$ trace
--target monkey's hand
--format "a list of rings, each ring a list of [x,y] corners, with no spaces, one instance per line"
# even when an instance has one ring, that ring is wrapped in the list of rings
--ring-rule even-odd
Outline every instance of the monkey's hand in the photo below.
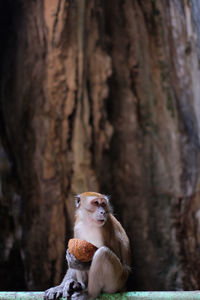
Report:
[[[58,286],[47,289],[44,294],[44,299],[46,300],[57,299],[62,295],[63,291],[63,287],[62,285],[58,285]]]
[[[70,254],[68,248],[66,252],[66,257],[68,264],[69,268],[76,269],[76,270],[85,271],[89,270],[91,263],[92,262],[81,262],[78,260],[76,258],[73,254]]]
[[[86,288],[84,284],[72,279],[66,279],[62,284],[55,287],[53,287],[45,291],[44,298],[46,300],[57,299],[61,297],[61,296],[66,297],[66,298],[71,296],[74,292],[79,292],[85,289]]]

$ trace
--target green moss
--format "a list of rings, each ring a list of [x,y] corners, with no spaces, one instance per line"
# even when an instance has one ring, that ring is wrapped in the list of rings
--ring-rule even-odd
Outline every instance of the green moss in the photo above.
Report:
[[[161,82],[162,88],[166,97],[166,106],[167,108],[170,112],[172,118],[176,117],[175,116],[175,111],[173,98],[171,94],[169,81],[170,77],[169,67],[168,66],[165,61],[159,60],[158,62],[160,69]]]
[[[147,135],[145,134],[153,135],[157,135],[159,131],[159,128],[157,124],[153,122],[152,117],[151,119],[151,114],[147,114],[149,115],[143,116],[142,123],[142,129],[144,134]]]
[[[153,15],[157,17],[160,16],[160,12],[158,8],[156,7],[156,3],[155,2],[157,1],[153,0],[151,1],[152,7],[152,9]]]
[[[158,62],[160,69],[160,71],[162,82],[163,83],[167,81],[168,81],[169,75],[169,69],[167,64],[163,61],[159,60]]]
[[[175,111],[174,106],[173,99],[171,95],[169,88],[167,91],[167,108],[170,112],[173,119],[175,116]]]

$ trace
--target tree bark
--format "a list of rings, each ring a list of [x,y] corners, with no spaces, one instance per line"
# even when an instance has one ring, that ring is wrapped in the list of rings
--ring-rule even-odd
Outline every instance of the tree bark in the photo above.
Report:
[[[73,234],[74,194],[89,190],[99,191],[110,195],[117,216],[125,228],[130,238],[133,252],[133,273],[128,287],[133,290],[188,290],[200,288],[200,260],[198,251],[200,244],[200,197],[199,188],[200,111],[199,84],[200,38],[199,5],[197,0],[186,1],[168,0],[83,1],[58,0],[10,1],[1,5],[1,14],[7,13],[1,21],[3,47],[0,52],[1,65],[0,74],[0,118],[1,140],[0,163],[1,182],[0,209],[1,222],[0,233],[0,270],[1,280],[0,289],[27,289],[31,290],[44,289],[59,282],[66,268],[65,253],[68,238]],[[4,276],[2,272],[9,274],[9,278]]]

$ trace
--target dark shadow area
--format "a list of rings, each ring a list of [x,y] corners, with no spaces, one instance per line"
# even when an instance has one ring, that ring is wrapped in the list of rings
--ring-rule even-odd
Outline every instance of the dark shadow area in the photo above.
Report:
[[[8,145],[6,128],[3,111],[3,94],[2,87],[1,85],[0,100],[0,154],[1,184],[2,184],[1,188],[3,191],[0,196],[0,258],[0,290],[4,290],[11,291],[16,290],[18,291],[26,289],[24,264],[23,265],[21,248],[17,238],[15,219],[15,213],[12,206],[14,200],[11,195],[12,193],[10,188],[13,183],[13,179],[14,165],[12,161],[12,153],[4,153],[13,148]],[[16,42],[17,23],[20,15],[22,6],[20,1],[13,1],[9,0],[0,2],[0,81],[3,81],[8,72],[6,66],[11,63],[16,54],[16,50],[14,46]],[[5,154],[9,162],[9,171],[4,173],[2,162],[3,159]],[[10,86],[8,90],[12,90],[12,86]]]

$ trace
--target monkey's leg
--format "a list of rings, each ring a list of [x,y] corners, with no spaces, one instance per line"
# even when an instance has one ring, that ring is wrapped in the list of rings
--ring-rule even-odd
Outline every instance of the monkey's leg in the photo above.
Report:
[[[79,291],[85,288],[85,286],[81,283],[77,281],[76,272],[76,270],[70,269],[68,269],[68,270],[60,285],[53,287],[45,291],[44,298],[44,299],[49,300],[53,299],[58,298],[62,295],[63,297],[67,297],[71,295],[73,293],[77,291]]]
[[[123,268],[121,263],[118,257],[107,247],[103,246],[97,250],[93,258],[91,266],[89,273],[88,290],[89,297],[94,298],[98,297],[98,295],[102,292],[110,293],[114,293],[118,291],[122,288],[124,284],[123,273]]]

